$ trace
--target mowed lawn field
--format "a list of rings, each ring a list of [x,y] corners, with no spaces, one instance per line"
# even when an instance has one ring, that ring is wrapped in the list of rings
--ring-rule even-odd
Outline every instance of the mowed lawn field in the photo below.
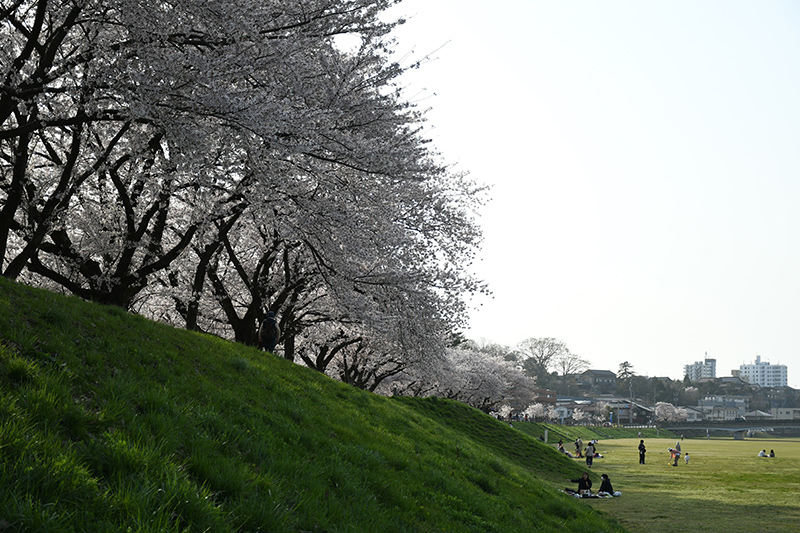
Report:
[[[675,445],[675,439],[644,439],[647,450],[645,466],[638,464],[638,439],[619,439],[600,441],[598,450],[605,458],[595,459],[592,471],[598,475],[608,473],[615,490],[623,492],[620,498],[583,500],[588,504],[613,516],[625,527],[634,533],[671,532],[771,532],[800,531],[800,439],[751,439],[743,441],[712,439],[683,439],[681,451],[690,453],[690,463],[686,465],[682,456],[677,467],[670,466],[668,448]],[[776,458],[761,458],[756,455],[762,449],[775,450]],[[593,489],[600,488],[597,482]]]

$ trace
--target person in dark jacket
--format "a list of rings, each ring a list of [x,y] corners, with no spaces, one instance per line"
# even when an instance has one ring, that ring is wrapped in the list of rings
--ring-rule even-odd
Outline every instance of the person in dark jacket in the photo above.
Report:
[[[275,312],[269,311],[265,320],[261,324],[259,330],[259,347],[264,350],[274,353],[275,348],[280,337],[280,328],[277,322]]]
[[[644,440],[640,440],[639,447],[638,445],[639,455],[639,464],[645,464],[645,456],[646,450],[644,442]]]
[[[569,479],[568,481],[574,483],[578,483],[577,493],[582,494],[586,491],[590,491],[592,484],[591,480],[588,473],[583,473],[582,477],[578,479]],[[576,492],[574,489],[568,488],[564,490],[571,494],[575,494]]]
[[[614,491],[609,478],[607,474],[601,474],[601,484],[599,492],[604,492],[613,495]]]

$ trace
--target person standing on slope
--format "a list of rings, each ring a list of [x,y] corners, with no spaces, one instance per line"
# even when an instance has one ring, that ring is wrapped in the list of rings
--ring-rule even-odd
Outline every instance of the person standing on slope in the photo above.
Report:
[[[281,331],[276,319],[275,312],[269,311],[266,318],[262,322],[259,329],[259,348],[269,352],[274,353],[275,348],[280,338]]]

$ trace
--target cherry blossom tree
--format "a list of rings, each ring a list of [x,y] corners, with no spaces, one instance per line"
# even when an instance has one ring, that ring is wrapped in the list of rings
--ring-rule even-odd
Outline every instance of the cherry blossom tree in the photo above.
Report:
[[[688,419],[688,414],[687,409],[679,408],[670,403],[664,402],[657,402],[654,407],[654,415],[656,420],[664,422],[673,422],[684,421]]]
[[[357,165],[367,157],[374,162],[399,145],[386,136],[366,152],[340,148],[364,139],[359,115],[378,112],[373,106],[360,105],[359,99],[369,90],[375,100],[402,110],[403,104],[378,92],[399,70],[381,59],[385,43],[380,39],[394,24],[380,22],[376,14],[393,2],[340,2],[304,1],[295,10],[274,2],[228,1],[225,12],[208,9],[203,1],[186,0],[170,3],[169,8],[124,1],[68,5],[54,2],[17,2],[2,12],[10,23],[5,28],[26,29],[13,34],[18,41],[4,51],[10,60],[0,117],[5,121],[2,140],[8,140],[8,160],[16,178],[7,190],[3,228],[19,228],[14,239],[7,232],[0,236],[0,256],[8,277],[17,277],[33,257],[37,272],[62,285],[77,275],[88,279],[84,296],[93,297],[92,285],[141,286],[151,272],[162,269],[185,249],[207,213],[222,217],[230,209],[235,217],[242,186],[217,182],[218,172],[204,181],[210,158],[195,155],[218,152],[217,143],[232,136],[241,141],[251,132],[257,145],[269,145],[273,159],[300,156]],[[88,195],[98,204],[114,205],[106,195],[125,192],[128,219],[117,241],[126,241],[125,257],[139,254],[150,260],[133,270],[130,261],[121,260],[99,272],[105,262],[96,260],[97,250],[78,250],[95,228],[70,227],[65,223]],[[340,83],[320,75],[332,71],[337,58],[330,38],[336,34],[355,32],[364,34],[360,71],[348,63],[336,72],[356,72]],[[183,186],[150,165],[166,143],[190,180]],[[188,186],[201,201],[179,206],[185,220],[168,220],[164,205]],[[83,191],[80,186],[95,174],[105,184],[124,171],[134,174],[124,190],[118,182],[102,188],[106,196]],[[137,155],[126,142],[133,123],[141,125],[150,154]],[[36,256],[51,231],[58,232],[48,250],[59,262],[78,267],[67,273]],[[133,194],[154,176],[162,189],[149,204]],[[414,114],[393,113],[390,128],[402,138],[411,136],[401,128]],[[97,298],[121,305],[129,304],[130,298],[105,294]],[[176,228],[175,246],[162,244],[167,228]],[[17,244],[17,257],[6,257],[11,239]],[[249,176],[226,171],[238,183]],[[331,86],[346,97],[331,99]],[[124,168],[141,160],[147,167]],[[242,132],[219,131],[226,125]],[[302,83],[299,78],[315,80],[317,84]],[[112,228],[105,227],[101,235],[108,236]],[[73,280],[67,289],[80,289]],[[216,202],[212,191],[223,193]],[[138,226],[129,218],[139,215]]]
[[[523,411],[523,414],[536,421],[542,420],[545,417],[547,409],[545,405],[541,403],[537,402],[530,405]]]
[[[397,80],[404,68],[388,60],[392,28],[402,21],[386,21],[382,14],[394,0],[302,0],[298,2],[235,0],[212,6],[203,0],[176,0],[167,5],[118,0],[69,3],[20,0],[0,3],[0,77],[0,199],[0,274],[134,310],[146,316],[254,344],[258,324],[267,309],[280,313],[284,356],[371,390],[415,365],[422,366],[444,360],[444,337],[465,324],[465,295],[486,289],[466,270],[481,239],[473,219],[482,188],[448,169],[419,134],[424,115],[403,99]],[[356,36],[361,44],[353,51],[341,51],[333,39],[340,35]]]
[[[503,404],[497,408],[494,412],[497,418],[501,420],[508,419],[512,412],[513,412],[513,408],[507,404]]]
[[[598,402],[595,404],[594,417],[594,421],[599,424],[602,424],[608,421],[609,406],[607,402]]]
[[[489,357],[482,353],[461,346],[445,350],[442,358],[430,366],[414,366],[393,382],[400,393],[424,396],[440,396],[460,401],[487,412],[498,409],[502,404],[520,403],[520,398],[514,394],[520,386],[521,381],[527,382],[527,389],[532,391],[534,383],[519,372],[512,363],[496,357]],[[523,399],[531,398],[526,395]]]

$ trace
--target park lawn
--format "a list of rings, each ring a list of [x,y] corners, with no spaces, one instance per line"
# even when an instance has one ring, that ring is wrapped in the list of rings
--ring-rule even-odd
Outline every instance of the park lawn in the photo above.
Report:
[[[600,441],[598,450],[605,458],[594,460],[593,474],[608,474],[615,490],[623,492],[620,498],[583,500],[596,509],[605,511],[632,532],[711,532],[796,531],[800,522],[800,467],[796,458],[800,455],[800,439],[753,439],[738,441],[731,439],[688,439],[681,441],[682,451],[690,454],[690,463],[686,465],[682,456],[677,467],[670,466],[667,448],[675,445],[675,439],[646,438],[645,443],[647,447],[646,465],[639,465],[637,447],[640,439],[619,439]],[[761,458],[756,455],[762,449],[775,450],[776,458]]]

